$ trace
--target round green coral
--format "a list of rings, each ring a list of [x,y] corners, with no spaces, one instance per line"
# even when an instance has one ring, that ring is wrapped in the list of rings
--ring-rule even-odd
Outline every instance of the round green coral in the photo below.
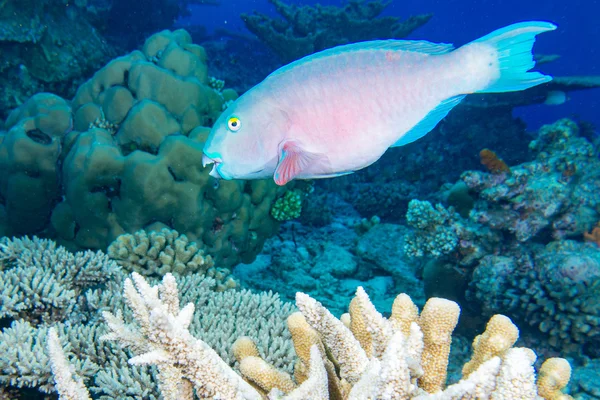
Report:
[[[300,217],[302,209],[302,201],[305,194],[300,190],[287,191],[282,197],[281,197],[276,200],[271,210],[271,214],[277,221],[286,221]]]

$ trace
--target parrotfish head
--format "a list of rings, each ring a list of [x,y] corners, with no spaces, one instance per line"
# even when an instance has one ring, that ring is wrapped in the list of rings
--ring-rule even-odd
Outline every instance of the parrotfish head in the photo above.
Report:
[[[227,180],[234,179],[261,179],[271,177],[277,165],[278,157],[278,147],[287,132],[289,126],[287,115],[274,103],[253,89],[242,96],[227,108],[216,121],[204,146],[203,165],[214,164],[210,174],[214,177]]]

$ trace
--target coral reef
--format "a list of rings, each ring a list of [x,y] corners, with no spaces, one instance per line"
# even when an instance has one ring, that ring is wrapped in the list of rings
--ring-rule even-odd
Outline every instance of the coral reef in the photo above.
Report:
[[[536,140],[531,142],[530,147],[536,156],[536,160],[511,168],[511,174],[489,174],[471,170],[462,174],[461,179],[469,188],[473,195],[479,199],[471,213],[471,219],[485,226],[512,234],[520,242],[544,235],[559,239],[578,236],[590,230],[600,216],[595,208],[600,202],[599,178],[600,164],[597,151],[587,139],[579,136],[579,129],[576,123],[565,119],[541,128]]]
[[[279,221],[285,221],[298,218],[300,217],[302,210],[302,202],[305,195],[301,190],[293,190],[285,193],[285,195],[277,199],[270,210],[272,217]]]
[[[569,120],[562,120],[542,128],[530,148],[536,159],[514,167],[496,169],[492,172],[468,171],[461,175],[461,185],[468,187],[466,196],[471,198],[468,216],[462,217],[451,208],[438,205],[434,208],[429,202],[412,200],[406,220],[415,230],[406,238],[405,251],[410,255],[420,257],[425,256],[437,259],[434,265],[437,271],[459,269],[462,275],[462,288],[469,284],[467,295],[472,308],[483,311],[484,315],[504,313],[529,326],[548,338],[548,344],[566,353],[597,356],[600,316],[598,284],[600,286],[600,249],[593,243],[586,244],[565,239],[582,239],[599,218],[598,177],[600,166],[595,145],[580,135],[578,125]]]
[[[510,169],[506,163],[500,158],[499,158],[497,154],[491,150],[487,149],[480,150],[480,158],[481,164],[485,166],[489,172],[494,173],[510,173]]]
[[[0,168],[3,172],[0,176],[0,193],[6,214],[6,221],[0,221],[0,232],[7,234],[11,232],[36,232],[43,229],[54,206],[61,196],[61,187],[60,158],[64,136],[72,129],[73,123],[68,102],[53,94],[41,93],[35,95],[10,114],[6,122],[7,131],[0,139]]]
[[[85,252],[71,253],[62,247],[56,247],[54,241],[24,238],[11,240],[5,239],[0,240],[0,291],[2,300],[0,304],[0,319],[15,319],[24,320],[34,323],[63,321],[77,310],[77,301],[89,287],[104,284],[113,279],[118,269],[117,265],[102,253]]]
[[[96,398],[132,400],[159,399],[156,370],[129,366],[127,361],[132,354],[98,338],[108,332],[101,318],[101,312],[109,310],[128,319],[133,318],[130,310],[125,307],[122,288],[127,273],[101,252],[72,253],[50,241],[37,239],[2,239],[0,243],[0,318],[2,330],[0,334],[0,397],[7,393],[26,393],[26,387],[46,394],[54,391],[50,360],[46,352],[48,334],[52,325],[59,337],[69,360],[75,360],[74,369],[84,380]],[[191,333],[211,346],[228,365],[234,366],[233,344],[239,335],[251,336],[265,352],[260,354],[282,371],[291,371],[293,364],[293,349],[290,342],[290,335],[285,328],[285,319],[294,309],[290,303],[284,303],[273,293],[252,294],[248,291],[229,290],[217,293],[217,282],[199,273],[183,275],[176,274],[177,284],[181,292],[181,302],[193,303],[203,311],[195,315],[189,327]],[[148,277],[150,282],[156,282],[155,278]]]
[[[61,0],[7,0],[0,4],[0,85],[3,89],[0,95],[0,118],[5,118],[8,111],[24,103],[27,98],[38,92],[51,92],[70,97],[80,82],[115,55],[115,51],[85,17],[82,9],[75,5],[68,7]]]
[[[235,266],[234,275],[242,286],[258,290],[273,290],[281,294],[282,298],[293,302],[295,292],[300,290],[318,299],[336,316],[342,315],[353,296],[357,286],[362,286],[373,294],[372,301],[380,309],[389,311],[396,293],[405,292],[421,307],[425,300],[423,285],[419,278],[419,263],[403,254],[403,245],[408,230],[402,226],[378,222],[377,218],[365,221],[346,203],[333,193],[327,197],[335,216],[330,223],[320,227],[304,226],[295,221],[283,224],[277,236],[267,240],[263,251],[252,264]],[[311,204],[313,196],[306,203]]]
[[[462,266],[472,266],[481,258],[500,246],[501,238],[498,233],[488,227],[483,226],[468,219],[462,218],[451,206],[447,209],[439,203],[434,207],[429,201],[411,200],[406,217],[408,225],[415,229],[407,236],[404,246],[404,252],[411,257],[428,257],[439,258],[448,257]]]
[[[511,168],[507,171],[496,171],[492,173],[477,171],[465,171],[461,177],[462,185],[468,189],[466,196],[471,198],[468,218],[463,218],[451,209],[447,210],[440,204],[435,211],[431,205],[416,200],[407,214],[407,222],[416,229],[413,248],[408,249],[412,254],[440,256],[440,248],[445,248],[444,255],[459,249],[463,253],[459,260],[465,257],[464,246],[475,246],[479,251],[470,253],[478,255],[460,262],[464,265],[472,264],[484,255],[500,249],[500,244],[505,248],[533,240],[548,243],[552,240],[579,237],[588,232],[600,217],[596,207],[600,202],[597,177],[600,166],[595,147],[586,138],[580,137],[578,125],[569,120],[561,120],[554,124],[542,127],[536,140],[531,142],[530,147],[536,155],[536,159]],[[442,236],[446,247],[438,247],[435,242],[441,240],[438,231],[447,233]],[[435,249],[436,255],[427,249]],[[506,234],[512,239],[507,242]]]
[[[263,14],[256,12],[250,15],[242,14],[242,18],[248,29],[277,53],[284,63],[290,62],[315,52],[339,45],[361,41],[377,39],[402,38],[408,36],[414,30],[428,22],[432,15],[416,15],[402,21],[395,17],[379,17],[390,2],[377,0],[349,0],[343,7],[327,6],[297,6],[293,4],[287,4],[280,0],[268,0],[274,5],[276,10],[284,19],[273,19]]]
[[[117,342],[137,354],[128,361],[132,365],[155,365],[160,389],[164,398],[193,398],[194,391],[199,398],[262,399],[267,395],[272,399],[340,399],[391,398],[442,399],[480,397],[567,399],[571,397],[561,392],[570,379],[571,369],[568,361],[558,358],[548,359],[541,367],[536,385],[533,364],[537,358],[531,349],[513,347],[518,337],[518,330],[506,316],[496,315],[489,322],[484,333],[474,340],[472,359],[463,367],[463,380],[446,388],[445,386],[452,333],[461,311],[456,303],[435,297],[428,301],[420,314],[408,296],[401,294],[395,300],[392,314],[388,320],[377,312],[364,290],[359,287],[350,305],[350,312],[339,320],[318,302],[303,293],[296,294],[296,302],[300,312],[288,316],[288,325],[299,360],[295,364],[294,378],[271,365],[260,356],[258,348],[251,339],[242,336],[234,345],[234,353],[240,363],[241,376],[237,374],[206,343],[192,335],[189,330],[195,307],[191,302],[181,308],[177,283],[171,274],[165,275],[161,284],[153,287],[139,274],[134,273],[124,284],[124,296],[137,325],[127,324],[121,315],[103,312],[110,331],[103,338]],[[84,388],[67,373],[66,359],[57,348],[58,336],[50,329],[48,342],[56,375],[57,388],[62,396],[86,395]]]
[[[0,98],[0,118],[4,119],[9,110],[19,106],[35,93],[50,92],[66,98],[72,97],[80,83],[121,51],[128,51],[142,43],[144,38],[157,31],[170,28],[178,17],[187,14],[189,4],[207,4],[203,0],[149,0],[142,3],[133,1],[79,0],[5,0],[0,3],[0,84],[3,88]]]
[[[184,234],[223,268],[229,268],[241,261],[250,262],[260,250],[265,239],[276,231],[279,222],[268,215],[272,205],[286,190],[269,181],[217,181],[201,166],[202,148],[210,127],[229,101],[238,97],[234,91],[215,84],[207,75],[205,49],[192,43],[188,32],[180,30],[160,32],[149,38],[142,49],[111,61],[78,89],[71,104],[53,95],[39,93],[12,112],[7,121],[8,131],[0,136],[0,165],[5,173],[0,178],[0,231],[6,234],[43,234],[58,238],[61,244],[82,248],[104,249],[121,234],[137,232],[142,229],[157,230],[167,227]]]
[[[594,244],[584,244],[572,241],[557,241],[538,249],[532,255],[526,254],[519,258],[491,255],[484,257],[475,269],[470,284],[469,298],[475,299],[487,315],[501,311],[507,313],[523,323],[534,327],[549,337],[548,343],[566,353],[575,354],[586,353],[595,357],[599,356],[598,347],[600,342],[600,250]]]

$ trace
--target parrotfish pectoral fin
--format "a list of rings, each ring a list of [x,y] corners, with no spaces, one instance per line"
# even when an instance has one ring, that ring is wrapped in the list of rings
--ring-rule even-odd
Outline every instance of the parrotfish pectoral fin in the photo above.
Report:
[[[487,87],[477,92],[482,93],[497,93],[523,90],[550,81],[553,77],[536,72],[527,72],[535,66],[532,51],[536,35],[549,31],[555,30],[557,26],[549,22],[537,21],[529,21],[527,22],[517,23],[495,31],[473,42],[489,45],[496,49],[498,57],[500,76]]]
[[[324,157],[321,155],[308,152],[302,149],[300,145],[296,142],[291,140],[285,140],[280,146],[280,154],[279,161],[274,174],[274,182],[279,185],[284,185],[295,178],[301,173],[306,170],[309,165],[320,161]]]
[[[445,100],[432,110],[418,123],[410,130],[406,133],[395,143],[390,147],[397,147],[402,146],[417,140],[424,136],[429,132],[434,129],[437,124],[450,112],[452,108],[459,104],[465,96],[463,95],[459,95]]]

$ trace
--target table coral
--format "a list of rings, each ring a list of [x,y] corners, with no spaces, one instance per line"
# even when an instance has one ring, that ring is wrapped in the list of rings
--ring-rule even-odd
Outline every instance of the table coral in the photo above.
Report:
[[[342,7],[328,6],[297,6],[293,4],[287,4],[279,0],[270,0],[284,20],[271,18],[263,14],[256,12],[250,15],[242,14],[242,19],[249,30],[255,34],[278,54],[284,63],[290,62],[315,52],[339,45],[361,41],[385,38],[392,38],[399,39],[407,36],[413,31],[429,21],[431,14],[413,16],[404,21],[394,17],[383,17],[379,16],[390,3],[378,0],[373,1],[351,0]]]

